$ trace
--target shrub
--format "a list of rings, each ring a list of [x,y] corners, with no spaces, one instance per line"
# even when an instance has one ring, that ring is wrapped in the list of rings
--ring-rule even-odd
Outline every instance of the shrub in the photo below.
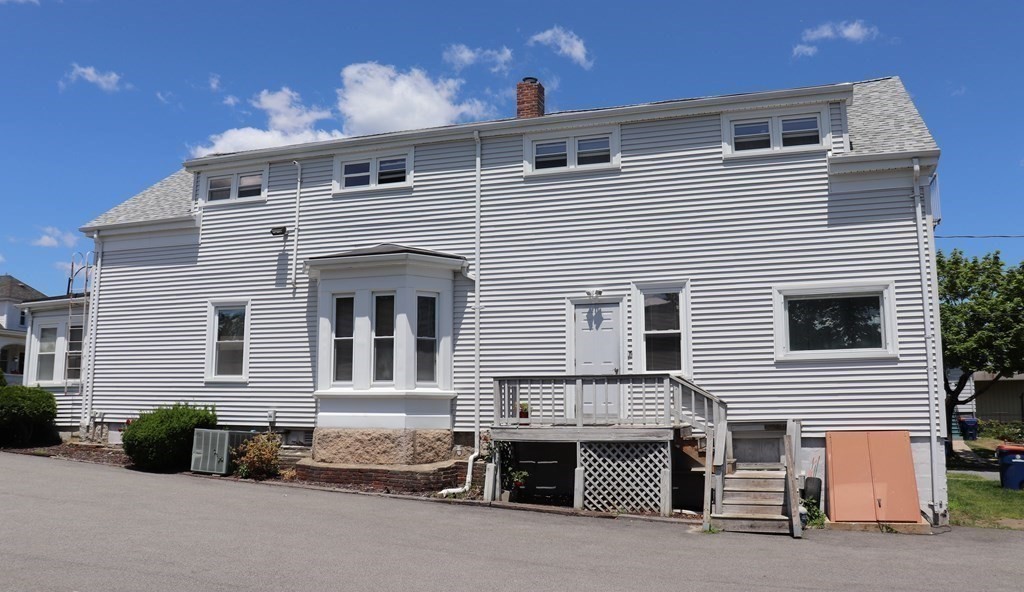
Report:
[[[168,408],[158,408],[151,412],[142,414],[126,426],[122,434],[123,449],[137,468],[152,471],[172,471],[187,470],[190,465],[195,428],[216,429],[217,419],[214,409],[202,407],[194,407],[180,403]]]
[[[7,383],[4,372],[0,368],[0,388],[8,386],[7,385]]]
[[[42,389],[15,385],[0,387],[0,445],[8,445],[19,446],[51,442],[55,434],[55,421],[57,410],[54,394]]]
[[[1024,422],[1002,422],[994,420],[979,420],[979,433],[986,437],[1001,440],[1015,442],[1020,442],[1024,441]]]
[[[244,442],[233,451],[233,455],[236,468],[235,472],[241,477],[261,480],[277,476],[279,472],[279,453],[281,445],[281,437],[277,434],[270,432],[265,432],[257,435]]]

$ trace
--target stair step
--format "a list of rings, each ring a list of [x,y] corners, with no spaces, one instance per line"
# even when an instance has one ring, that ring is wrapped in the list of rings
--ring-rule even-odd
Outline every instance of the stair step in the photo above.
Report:
[[[723,496],[723,503],[728,504],[737,504],[763,506],[768,506],[783,507],[784,503],[784,494],[778,493],[770,493],[775,497],[768,498],[752,496],[752,492],[732,492],[731,494],[727,493]]]
[[[713,514],[711,518],[711,525],[720,530],[731,532],[769,533],[790,534],[790,520],[784,516],[774,516],[724,513],[722,514]]]
[[[755,479],[747,478],[735,479],[728,475],[724,481],[725,491],[778,492],[785,492],[785,483],[784,479]]]
[[[726,514],[741,514],[773,517],[782,516],[782,505],[759,505],[735,503],[727,500],[723,500],[722,508]]]
[[[725,476],[740,479],[768,479],[772,478],[783,479],[787,476],[785,470],[759,470],[746,469],[742,470],[738,470],[733,473]]]
[[[751,470],[764,471],[768,470],[781,471],[785,471],[785,465],[780,463],[764,463],[742,462],[737,462],[736,465],[737,470]]]

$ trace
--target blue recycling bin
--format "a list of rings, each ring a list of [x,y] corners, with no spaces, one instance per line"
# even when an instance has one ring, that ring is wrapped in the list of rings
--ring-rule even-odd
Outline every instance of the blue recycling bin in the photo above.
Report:
[[[1024,446],[1014,445],[1001,445],[996,447],[996,454],[999,462],[1001,486],[1005,489],[1019,490],[1024,489]]]
[[[979,423],[978,418],[968,417],[966,418],[961,418],[960,423],[961,433],[964,440],[978,440]]]

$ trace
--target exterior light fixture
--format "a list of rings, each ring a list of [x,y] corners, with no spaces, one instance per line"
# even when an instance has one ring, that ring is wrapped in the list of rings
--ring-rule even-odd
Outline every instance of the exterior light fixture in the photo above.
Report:
[[[284,236],[287,234],[287,230],[285,226],[279,226],[275,227],[272,227],[270,231],[271,235],[276,237],[277,236]]]

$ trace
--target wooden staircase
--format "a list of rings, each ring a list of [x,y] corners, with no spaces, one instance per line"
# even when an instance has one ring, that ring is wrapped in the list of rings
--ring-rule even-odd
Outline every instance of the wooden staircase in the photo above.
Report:
[[[748,468],[740,469],[724,477],[724,489],[719,512],[711,514],[711,524],[714,528],[726,531],[790,534],[790,519],[786,514],[786,468],[771,468]]]

